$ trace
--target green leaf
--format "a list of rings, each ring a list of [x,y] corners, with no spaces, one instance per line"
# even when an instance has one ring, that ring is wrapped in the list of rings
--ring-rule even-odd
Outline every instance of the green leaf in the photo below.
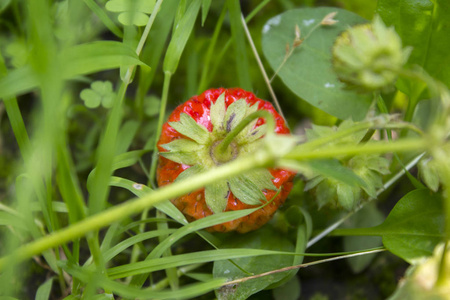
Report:
[[[244,175],[239,175],[228,180],[230,189],[234,196],[242,202],[249,205],[260,205],[262,200],[266,199],[264,195],[261,191],[256,184],[249,180],[249,178]]]
[[[328,177],[340,182],[344,183],[352,187],[366,187],[367,185],[362,178],[357,175],[350,169],[345,167],[337,160],[333,159],[327,160],[316,160],[309,162],[309,166],[317,173],[326,177]]]
[[[61,76],[65,79],[70,79],[80,75],[84,75],[100,71],[117,68],[123,65],[145,65],[139,59],[134,49],[122,43],[113,41],[97,41],[78,45],[64,49],[57,58],[61,69]],[[21,68],[13,70],[0,80],[0,98],[8,98],[28,92],[35,88],[39,85],[39,80],[32,68],[28,65]]]
[[[355,193],[354,188],[346,184],[341,183],[337,185],[337,190],[336,188],[339,205],[340,204],[344,209],[348,210],[352,210],[356,205],[359,199],[355,197]]]
[[[8,7],[11,2],[11,0],[0,0],[0,13]],[[211,2],[210,0],[208,1]]]
[[[119,14],[118,19],[121,24],[129,26],[132,25],[141,26],[145,26],[149,20],[149,16],[146,14],[142,12],[124,12]]]
[[[358,228],[372,226],[376,226],[380,224],[384,221],[384,217],[373,202],[368,203],[360,210],[344,223],[346,228]],[[382,245],[382,241],[380,237],[372,236],[360,236],[356,237],[352,236],[345,236],[343,239],[343,243],[344,251],[349,252],[359,250],[361,249],[374,248],[378,247]],[[354,273],[360,273],[370,264],[376,255],[377,254],[368,254],[346,259],[347,262]]]
[[[273,190],[277,190],[276,186],[273,184],[272,179],[274,178],[269,171],[270,170],[264,169],[261,169],[249,172],[244,175],[246,177],[252,182],[261,190],[266,189]]]
[[[104,70],[117,68],[124,65],[146,65],[140,61],[134,49],[123,43],[112,41],[97,41],[78,45],[63,50],[59,58],[63,67],[63,78],[71,78],[78,75],[82,75]]]
[[[120,187],[126,189],[138,197],[142,197],[151,192],[152,192],[152,189],[145,185],[128,180],[123,178],[112,176],[110,181],[110,185],[113,186]],[[188,222],[182,213],[168,200],[167,201],[161,202],[154,205],[156,208],[172,218],[181,224],[188,224]]]
[[[181,181],[185,179],[185,178],[189,178],[198,174],[202,172],[204,169],[201,165],[197,164],[193,166],[188,168],[181,173],[179,175],[176,179],[175,181]]]
[[[205,199],[206,203],[213,213],[218,213],[222,212],[226,209],[228,201],[229,190],[228,186],[227,181],[223,180],[222,181],[218,181],[212,184],[205,187]]]
[[[289,266],[292,264],[292,257],[277,255],[269,257],[253,257],[237,258],[233,260],[234,264],[227,260],[217,261],[214,263],[213,274],[215,278],[225,277],[229,280],[237,279],[249,276],[241,270],[243,269],[255,275]],[[221,247],[228,248],[233,248],[225,250],[244,250],[242,248],[248,248],[270,250],[293,251],[294,247],[286,237],[267,225],[259,230],[242,235],[236,236],[232,239],[228,239]],[[217,298],[220,300],[225,299],[231,299],[235,300],[246,299],[250,296],[281,280],[286,276],[286,272],[281,273],[276,273],[256,279],[244,282],[234,286],[226,286],[216,291]],[[238,269],[236,265],[240,266],[242,269]]]
[[[250,70],[247,54],[246,39],[245,40],[244,30],[242,22],[242,12],[239,0],[227,0],[226,4],[227,4],[229,12],[229,17],[231,29],[232,39],[233,43],[234,43],[236,70],[239,86],[246,90],[252,90],[252,83],[249,70]]]
[[[199,124],[188,114],[182,113],[178,122],[169,122],[170,126],[180,133],[190,138],[200,144],[204,145],[209,141],[210,135],[208,130],[204,126]]]
[[[212,0],[202,0],[202,26],[204,26],[205,21],[207,17],[211,4]]]
[[[164,72],[168,72],[172,74],[176,71],[182,53],[185,47],[191,33],[197,16],[200,9],[201,0],[193,0],[190,4],[183,16],[177,25],[170,42],[164,60],[163,64],[163,68]]]
[[[135,0],[131,1],[127,0],[110,0],[105,4],[106,9],[112,12],[127,12],[131,11],[136,12],[142,12],[150,14],[152,12],[156,2],[155,0]]]
[[[386,25],[393,25],[401,38],[404,45],[414,47],[407,64],[421,66],[432,76],[436,79],[441,81],[448,86],[450,85],[450,53],[448,50],[450,47],[450,40],[448,39],[450,24],[450,20],[448,16],[450,13],[450,2],[446,0],[438,0],[434,1],[422,0],[400,0],[396,1],[388,0],[379,0],[377,10]],[[414,89],[416,82],[406,82],[407,89]]]
[[[366,22],[363,18],[346,10],[335,8],[321,7],[317,8],[306,8],[290,10],[272,18],[264,25],[262,39],[262,46],[264,54],[273,69],[277,70],[284,60],[286,53],[286,44],[292,45],[295,37],[295,25],[301,29],[301,38],[308,37],[299,47],[295,49],[291,56],[280,70],[278,75],[288,88],[292,90],[295,94],[316,107],[328,113],[341,119],[353,118],[355,120],[360,120],[364,118],[370,105],[370,97],[358,94],[343,89],[344,84],[339,81],[332,69],[331,49],[336,37],[350,26]],[[330,12],[338,12],[335,18],[339,22],[331,26],[320,26],[308,36],[314,26],[320,22]]]
[[[50,297],[51,290],[52,288],[53,278],[51,278],[46,281],[46,282],[39,286],[38,290],[37,290],[35,299],[38,300],[48,300]]]
[[[295,300],[300,299],[301,290],[300,283],[300,279],[295,276],[283,285],[274,289],[272,292],[273,296],[275,300]]]
[[[225,129],[223,128],[224,122],[226,109],[225,106],[225,93],[222,93],[217,99],[215,103],[211,105],[210,114],[211,122],[213,126],[213,131],[215,132],[222,131]]]
[[[248,105],[245,99],[240,99],[230,104],[226,111],[224,124],[225,128],[224,129],[228,132],[229,132],[235,127],[243,120],[246,115]]]
[[[396,255],[411,263],[422,257],[432,255],[434,247],[444,239],[444,228],[445,218],[442,205],[443,200],[441,195],[432,193],[427,189],[419,189],[411,192],[406,195],[398,202],[384,222],[378,226],[367,228],[339,229],[335,231],[335,235],[369,235],[382,236],[384,246],[390,251]]]

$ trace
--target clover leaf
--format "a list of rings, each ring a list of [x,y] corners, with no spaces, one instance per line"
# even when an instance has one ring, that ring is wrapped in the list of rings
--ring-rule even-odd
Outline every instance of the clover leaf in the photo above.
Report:
[[[80,98],[85,102],[86,107],[91,108],[97,108],[101,104],[105,108],[111,108],[115,97],[115,93],[113,91],[113,87],[111,81],[96,81],[91,84],[91,88],[83,89],[80,94]]]
[[[125,25],[129,25],[144,26],[147,24],[149,17],[148,15],[152,12],[155,5],[155,0],[111,0],[106,3],[106,9],[109,11],[119,13],[118,19],[121,24]]]

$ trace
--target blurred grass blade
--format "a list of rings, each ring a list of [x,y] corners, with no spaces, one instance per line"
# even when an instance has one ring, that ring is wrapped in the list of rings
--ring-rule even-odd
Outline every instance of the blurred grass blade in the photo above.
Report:
[[[195,21],[201,5],[201,0],[193,0],[190,4],[182,18],[174,31],[173,36],[168,47],[164,61],[163,66],[164,72],[175,73],[183,51],[185,47],[194,26]]]
[[[129,148],[132,142],[135,137],[138,130],[140,126],[140,122],[138,122],[134,120],[129,120],[122,126],[118,134],[118,138],[121,142],[116,145],[116,155],[118,155],[126,152]]]
[[[152,189],[145,185],[141,184],[122,178],[113,176],[111,179],[110,184],[113,186],[120,187],[128,190],[135,195],[140,198],[144,196],[153,191]],[[156,208],[172,218],[182,224],[188,224],[188,222],[184,216],[170,201],[166,200],[166,201],[155,204],[155,208]]]
[[[227,0],[227,4],[229,9],[231,28],[235,49],[235,59],[237,70],[237,75],[239,82],[239,86],[244,89],[251,91],[252,87],[249,69],[245,39],[245,37],[241,22],[241,10],[239,0]]]
[[[140,60],[134,49],[127,45],[126,44],[114,41],[97,41],[93,42],[77,45],[67,49],[61,53],[59,59],[67,63],[63,71],[64,78],[71,78],[77,75],[82,75],[109,69],[113,69],[125,65],[145,65]]]
[[[141,233],[129,238],[122,241],[104,252],[105,262],[110,260],[123,251],[132,246],[143,241],[157,237],[166,235],[171,234],[177,230],[175,229],[166,229],[162,230],[155,230],[148,232]]]
[[[238,248],[240,249],[229,249],[209,250],[166,257],[152,259],[111,268],[107,272],[110,278],[113,279],[122,278],[134,275],[149,273],[156,271],[163,270],[167,268],[176,267],[193,264],[210,262],[222,260],[234,259],[244,257],[268,255],[279,255],[283,254],[288,255],[292,253],[278,251],[255,249],[248,248],[250,249]]]
[[[70,79],[79,75],[84,75],[100,71],[117,68],[123,65],[145,65],[139,59],[134,49],[122,43],[114,41],[97,41],[78,45],[64,49],[58,56],[59,65],[61,68],[61,76],[65,79]],[[39,85],[38,77],[30,66],[26,66],[12,71],[9,74],[0,80],[0,98],[7,98],[22,94],[31,91]]]
[[[212,0],[202,0],[202,25],[203,27],[208,14]]]
[[[102,22],[113,34],[122,39],[123,35],[123,34],[120,28],[112,21],[104,10],[93,0],[84,0],[85,3],[92,11]]]
[[[175,291],[170,290],[166,291],[156,291],[153,287],[143,288],[145,289],[138,288],[114,281],[100,275],[101,276],[96,276],[96,283],[102,287],[102,288],[120,296],[135,299],[133,298],[152,299],[194,299],[197,297],[222,286],[226,281],[226,279],[222,278],[215,279],[205,282],[188,285]],[[92,280],[92,274],[75,265],[61,264],[61,267],[69,273],[85,282]]]
[[[261,208],[259,207],[251,209],[244,209],[242,210],[219,213],[197,220],[184,226],[180,228],[173,234],[167,239],[162,242],[152,251],[148,257],[148,259],[160,257],[165,250],[170,248],[174,243],[183,237],[190,233],[213,226],[219,224],[237,219],[248,215]]]
[[[35,300],[46,300],[50,299],[50,295],[52,287],[53,279],[54,278],[50,278],[44,283],[40,285],[36,293],[36,295]]]

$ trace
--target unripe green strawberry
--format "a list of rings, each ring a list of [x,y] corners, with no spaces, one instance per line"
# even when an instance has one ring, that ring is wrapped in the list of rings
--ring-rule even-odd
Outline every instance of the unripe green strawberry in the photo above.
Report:
[[[289,130],[286,126],[284,120],[275,110],[269,102],[259,99],[253,94],[238,88],[230,89],[219,88],[207,90],[199,96],[195,96],[177,107],[170,115],[168,122],[164,124],[158,147],[160,154],[157,176],[158,185],[163,186],[186,177],[194,175],[240,157],[253,153],[260,147],[260,140],[266,132],[266,127],[264,119],[260,118],[253,121],[238,134],[223,153],[217,153],[218,146],[228,133],[234,128],[247,116],[259,110],[264,110],[273,115],[276,124],[275,133],[280,134],[288,134]],[[245,217],[214,226],[211,231],[227,232],[235,230],[242,233],[259,228],[269,220],[280,205],[284,202],[292,188],[292,181],[295,173],[281,169],[263,169],[239,175],[228,180],[220,181],[186,195],[170,200],[191,221],[224,211],[231,211],[257,207],[271,200],[269,204]]]

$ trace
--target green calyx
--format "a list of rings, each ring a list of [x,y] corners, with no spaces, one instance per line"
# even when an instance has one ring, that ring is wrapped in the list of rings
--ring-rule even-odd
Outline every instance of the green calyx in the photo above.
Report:
[[[164,157],[178,163],[191,166],[178,176],[177,181],[223,164],[242,156],[253,153],[261,146],[260,139],[263,135],[274,130],[274,123],[272,115],[265,111],[258,111],[258,104],[249,105],[244,98],[234,102],[226,109],[225,102],[225,97],[223,93],[210,108],[210,119],[213,126],[212,132],[208,131],[203,125],[199,124],[189,115],[182,113],[179,121],[169,123],[171,127],[190,139],[178,139],[162,146],[167,152],[159,153]],[[206,203],[213,213],[219,213],[226,209],[230,192],[243,203],[250,205],[259,205],[266,199],[263,190],[277,190],[272,181],[272,176],[267,169],[261,169],[249,173],[243,174],[233,178],[214,183],[205,187],[205,199]],[[263,116],[266,120],[266,124],[256,127],[257,119]]]
[[[398,72],[406,62],[412,49],[408,48],[403,49],[400,38],[393,28],[387,28],[380,18],[376,16],[371,24],[358,25],[351,28],[346,31],[337,38],[333,47],[333,67],[339,79],[347,84],[349,88],[353,88],[360,91],[367,92],[378,90],[387,90],[391,88],[397,78]]]

